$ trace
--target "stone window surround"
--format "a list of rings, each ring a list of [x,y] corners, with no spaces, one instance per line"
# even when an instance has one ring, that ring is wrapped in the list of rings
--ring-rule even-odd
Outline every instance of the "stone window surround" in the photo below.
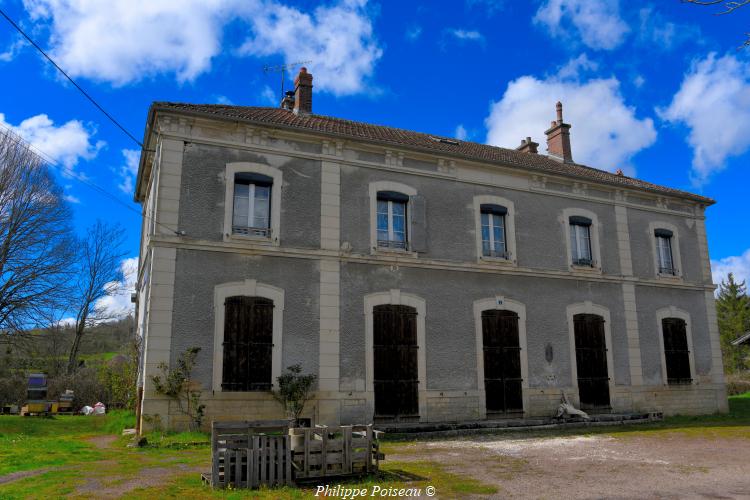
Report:
[[[562,215],[559,220],[563,226],[563,231],[567,258],[566,262],[568,269],[574,272],[590,272],[601,274],[602,270],[600,243],[599,232],[600,234],[600,225],[597,214],[589,210],[581,208],[567,208],[562,211]],[[594,263],[593,267],[572,265],[572,252],[570,240],[570,218],[573,216],[580,216],[588,218],[593,222],[590,228],[590,238],[592,259]]]
[[[474,208],[475,230],[475,238],[478,262],[504,263],[516,265],[517,263],[515,221],[515,207],[513,202],[503,197],[492,195],[476,195],[473,200]],[[481,206],[482,204],[491,204],[503,206],[508,210],[505,216],[505,227],[506,249],[510,255],[510,259],[505,259],[494,257],[484,256],[482,248]]]
[[[662,384],[667,387],[671,387],[667,381],[667,371],[663,333],[662,320],[666,318],[675,318],[682,319],[686,324],[686,333],[689,355],[690,372],[692,381],[691,385],[697,385],[692,337],[691,318],[688,312],[673,306],[669,306],[656,311],[657,330],[659,339],[661,366]]]
[[[232,162],[225,165],[225,181],[226,189],[225,193],[223,241],[238,241],[247,240],[255,242],[267,242],[277,246],[280,242],[280,227],[281,193],[283,178],[281,170],[267,165],[249,162]],[[271,238],[232,234],[232,222],[234,199],[234,181],[236,173],[251,173],[260,174],[272,178],[270,216]]]
[[[407,215],[406,225],[407,224],[406,232],[407,250],[378,248],[377,243],[377,193],[383,191],[389,191],[396,192],[411,197],[417,195],[417,190],[407,185],[401,183],[390,181],[376,181],[369,184],[370,227],[370,244],[371,254],[386,253],[394,253],[410,255],[416,257],[417,253],[410,250],[412,241],[412,212],[409,202],[406,207]]]
[[[373,311],[375,306],[382,305],[401,305],[413,307],[417,312],[418,377],[419,383],[418,395],[420,421],[427,421],[427,389],[426,366],[426,328],[425,324],[426,308],[426,300],[416,295],[402,292],[398,289],[392,289],[386,292],[378,292],[365,295],[364,300],[365,328],[365,361],[366,365],[365,380],[365,389],[374,411],[374,328]]]
[[[519,317],[518,329],[520,350],[520,357],[522,384],[522,397],[524,413],[528,408],[529,386],[526,317],[526,308],[523,303],[501,296],[475,300],[473,306],[475,329],[475,338],[477,361],[477,388],[480,395],[480,400],[484,406],[481,411],[486,411],[486,398],[484,382],[484,360],[483,343],[482,312],[488,310],[507,310],[515,312]]]
[[[595,304],[590,301],[583,302],[572,304],[567,306],[566,311],[569,334],[570,354],[572,382],[571,385],[577,393],[578,391],[577,362],[575,344],[574,316],[578,314],[591,314],[601,316],[604,320],[607,367],[608,372],[610,405],[612,404],[615,393],[615,383],[612,345],[611,322],[611,316],[608,308]]]
[[[665,279],[669,280],[682,281],[683,271],[680,252],[680,244],[678,227],[673,224],[661,221],[654,221],[649,223],[648,230],[648,236],[651,243],[654,271],[654,276],[660,279]],[[659,273],[659,260],[655,230],[662,229],[670,230],[673,234],[671,240],[672,259],[675,270],[675,275],[663,274]]]
[[[282,353],[283,315],[284,309],[284,290],[267,284],[259,283],[253,279],[249,279],[242,281],[219,284],[214,287],[214,312],[215,324],[214,331],[212,389],[215,392],[222,392],[224,327],[225,313],[224,303],[227,298],[233,296],[243,296],[260,297],[272,300],[274,304],[272,335],[273,342],[272,355],[272,371],[271,376],[273,389],[277,388],[277,377],[281,375]],[[238,394],[238,391],[228,391],[226,393]],[[239,392],[246,395],[248,392]]]

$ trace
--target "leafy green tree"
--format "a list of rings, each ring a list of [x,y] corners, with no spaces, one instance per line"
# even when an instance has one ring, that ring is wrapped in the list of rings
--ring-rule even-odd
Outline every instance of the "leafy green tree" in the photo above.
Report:
[[[736,282],[731,272],[726,281],[722,280],[719,289],[719,293],[716,303],[721,345],[725,370],[728,373],[734,373],[748,369],[748,358],[750,351],[747,346],[732,346],[731,342],[750,329],[750,298],[747,294],[746,281]]]

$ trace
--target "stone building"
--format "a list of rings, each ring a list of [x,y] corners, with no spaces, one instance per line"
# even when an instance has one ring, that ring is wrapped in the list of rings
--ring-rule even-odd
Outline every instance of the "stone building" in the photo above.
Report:
[[[149,111],[135,197],[144,211],[137,299],[138,326],[144,338],[142,414],[176,426],[182,418],[171,403],[154,392],[150,380],[161,362],[173,363],[186,348],[201,347],[194,378],[202,388],[208,419],[278,418],[283,411],[268,393],[283,369],[294,364],[317,376],[317,393],[305,412],[316,424],[356,423],[385,420],[430,422],[551,415],[564,390],[573,403],[591,412],[662,411],[666,413],[710,413],[727,409],[704,218],[711,199],[575,163],[561,105],[547,135],[547,155],[529,138],[514,150],[312,114],[312,76],[303,68],[279,108],[156,102]]]

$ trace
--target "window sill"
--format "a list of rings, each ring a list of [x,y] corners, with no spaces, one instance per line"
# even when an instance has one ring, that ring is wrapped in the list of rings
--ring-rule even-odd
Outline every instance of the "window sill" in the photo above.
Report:
[[[678,275],[667,274],[663,274],[659,273],[658,275],[657,273],[657,279],[673,283],[682,283],[683,281],[682,276]]]
[[[584,266],[574,265],[570,265],[569,270],[573,273],[578,274],[601,275],[603,270],[599,267]]]
[[[417,252],[404,249],[387,248],[381,247],[372,248],[371,255],[393,256],[398,257],[402,256],[405,257],[418,258],[418,254]]]
[[[257,236],[244,235],[236,234],[228,234],[224,233],[224,242],[246,242],[266,246],[278,245],[278,240],[269,237]]]
[[[481,256],[478,261],[479,263],[489,265],[495,266],[512,267],[516,267],[517,263],[515,260],[498,257],[485,256]]]

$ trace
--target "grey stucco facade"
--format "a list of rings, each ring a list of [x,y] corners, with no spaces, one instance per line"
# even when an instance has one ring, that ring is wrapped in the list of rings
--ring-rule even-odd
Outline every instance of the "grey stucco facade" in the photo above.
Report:
[[[219,365],[221,289],[265,291],[283,299],[283,319],[274,324],[279,359],[274,373],[297,362],[320,379],[316,397],[305,412],[317,423],[357,423],[373,421],[373,395],[368,370],[373,354],[368,348],[368,301],[404,297],[424,305],[419,421],[450,421],[486,418],[485,397],[478,357],[477,308],[489,300],[523,306],[524,416],[551,415],[564,391],[575,402],[578,396],[571,328],[571,311],[607,311],[611,411],[662,411],[666,413],[708,413],[727,410],[704,224],[704,206],[695,201],[538,174],[469,161],[461,162],[406,150],[398,152],[365,142],[343,141],[263,127],[244,130],[237,123],[165,113],[153,123],[155,154],[142,178],[144,213],[159,223],[144,223],[138,303],[139,327],[145,340],[143,416],[176,427],[183,420],[172,403],[155,393],[149,381],[161,361],[172,363],[188,347],[201,347],[194,378],[202,389],[209,419],[248,419],[281,417],[282,409],[266,392],[225,392],[217,382]],[[226,196],[229,168],[272,172],[280,178],[278,227],[269,241],[233,237],[225,226],[232,201]],[[375,183],[403,184],[424,202],[420,251],[384,252],[372,246],[372,188]],[[493,196],[512,202],[514,253],[507,263],[484,259],[477,251],[476,198]],[[687,312],[692,345],[693,383],[675,388],[665,383],[658,317],[668,311]],[[597,262],[591,270],[570,266],[566,213],[593,213]],[[653,224],[675,228],[679,276],[661,277],[654,265]]]

